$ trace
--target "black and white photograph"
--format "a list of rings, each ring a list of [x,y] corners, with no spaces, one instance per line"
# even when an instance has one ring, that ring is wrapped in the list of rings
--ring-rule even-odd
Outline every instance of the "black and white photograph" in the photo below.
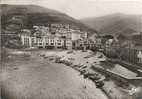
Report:
[[[0,0],[0,99],[142,99],[142,0]]]

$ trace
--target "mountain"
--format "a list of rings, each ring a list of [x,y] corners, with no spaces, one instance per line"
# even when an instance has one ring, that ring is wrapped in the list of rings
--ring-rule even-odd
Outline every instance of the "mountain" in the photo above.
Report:
[[[89,30],[89,28],[87,27],[78,20],[75,19],[65,14],[55,10],[50,9],[35,5],[15,5],[1,4],[1,7],[2,11],[1,9],[2,21],[2,27],[5,29],[9,23],[14,22],[12,23],[20,24],[25,27],[30,28],[34,25],[38,24],[45,25],[50,23],[54,23],[55,21],[55,23],[59,22],[60,23],[66,23],[78,26],[79,27],[82,29],[86,29]],[[18,19],[13,19],[13,17],[15,17]],[[92,31],[94,31],[93,29]]]
[[[2,33],[9,34],[13,33],[13,34],[17,35],[20,31],[20,30],[24,28],[31,29],[32,29],[33,25],[47,25],[51,23],[61,23],[70,24],[73,28],[73,26],[77,26],[79,28],[84,31],[97,32],[92,29],[89,28],[80,22],[80,21],[73,18],[61,12],[54,10],[50,9],[35,5],[14,5],[4,4],[0,4],[1,8],[1,13],[0,11],[1,17],[1,23]],[[1,41],[5,42],[6,39],[12,39],[16,40],[15,37],[13,37],[7,38],[7,37]],[[13,43],[13,40],[12,41]],[[17,41],[18,43],[18,40]]]
[[[140,30],[142,27],[142,15],[129,15],[120,13],[117,13],[113,14],[100,17],[90,18],[86,18],[79,20],[87,26],[98,31],[103,34],[107,34],[116,35],[123,34],[127,35],[131,34],[135,32],[140,32]]]

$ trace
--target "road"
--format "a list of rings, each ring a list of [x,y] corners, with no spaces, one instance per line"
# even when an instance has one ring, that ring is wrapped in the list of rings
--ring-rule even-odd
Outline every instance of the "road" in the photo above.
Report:
[[[2,68],[1,78],[2,76],[2,99],[108,99],[106,95],[99,89],[96,88],[94,83],[88,80],[83,78],[78,72],[71,68],[62,64],[58,64],[52,63],[41,57],[36,55],[34,55],[28,59],[17,58],[6,64],[5,63],[5,67]]]

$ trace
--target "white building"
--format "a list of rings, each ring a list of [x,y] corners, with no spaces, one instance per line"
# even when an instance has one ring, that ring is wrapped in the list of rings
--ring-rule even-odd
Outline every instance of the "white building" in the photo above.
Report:
[[[30,47],[48,48],[50,47],[55,48],[64,48],[66,47],[68,49],[72,49],[72,42],[80,39],[86,39],[87,37],[87,32],[82,32],[78,29],[79,30],[74,29],[70,29],[70,25],[68,24],[59,24],[53,23],[55,24],[51,24],[48,26],[33,26],[33,27],[35,31],[31,36],[31,31],[27,29],[22,30],[21,38],[23,46]]]
[[[35,47],[36,41],[36,37],[32,37],[31,34],[30,30],[26,29],[23,29],[21,34],[20,35],[22,43],[23,46],[26,47],[31,47],[29,48],[34,47]]]
[[[138,63],[142,63],[142,51],[138,51],[137,53]]]
[[[52,36],[42,36],[44,37],[37,38],[37,47],[42,48],[51,48],[49,47],[54,48],[62,48],[64,45],[64,39],[58,37]]]
[[[68,50],[72,50],[72,40],[70,39],[66,39],[66,47]]]

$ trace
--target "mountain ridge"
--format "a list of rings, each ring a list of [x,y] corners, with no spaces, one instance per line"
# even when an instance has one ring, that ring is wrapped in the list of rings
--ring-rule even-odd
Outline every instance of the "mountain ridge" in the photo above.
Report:
[[[110,34],[114,35],[123,34],[130,34],[135,31],[136,32],[140,32],[140,31],[142,24],[140,21],[142,16],[142,15],[136,15],[126,14],[120,13],[117,13],[113,14],[99,17],[87,18],[86,18],[79,20],[87,26],[93,29],[95,29],[101,33],[104,34]]]
[[[17,15],[21,15],[25,18],[24,22],[28,24],[26,25],[32,24],[32,25],[37,23],[41,24],[50,23],[58,22],[62,23],[66,23],[79,26],[80,27],[82,28],[80,29],[84,29],[93,31],[95,30],[90,29],[80,22],[80,20],[75,19],[66,14],[59,11],[58,11],[44,7],[43,7],[36,5],[13,5],[5,4],[1,4],[1,7],[2,11],[1,9],[2,20],[2,24],[5,28],[5,25],[9,22],[6,22],[12,18],[12,17]]]

